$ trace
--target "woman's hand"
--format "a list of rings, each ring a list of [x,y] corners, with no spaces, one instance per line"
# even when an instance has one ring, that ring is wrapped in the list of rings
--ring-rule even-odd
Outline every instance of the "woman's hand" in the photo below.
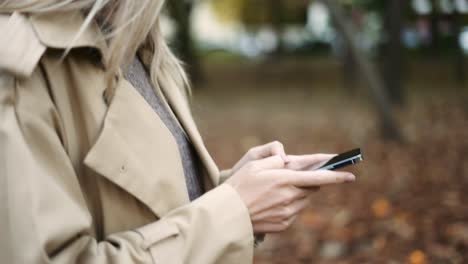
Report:
[[[289,162],[285,165],[287,169],[296,170],[314,170],[319,168],[336,155],[337,154],[311,154],[307,155],[288,155]],[[311,191],[317,191],[321,188],[318,186],[306,188]]]
[[[251,148],[246,153],[233,167],[231,171],[232,176],[236,172],[248,162],[265,158],[276,155],[278,155],[282,158],[285,163],[289,162],[288,156],[286,154],[284,149],[283,144],[278,141],[274,141],[269,143]]]
[[[308,202],[307,196],[314,191],[309,187],[317,187],[322,185],[346,182],[355,180],[355,176],[351,173],[322,170],[315,171],[311,170],[301,170],[306,168],[318,166],[322,163],[329,159],[333,155],[321,156],[317,155],[290,156],[292,160],[287,165],[279,155],[252,161],[246,163],[233,174],[226,182],[232,186],[239,194],[249,211],[251,219],[253,225],[254,233],[270,233],[283,231],[289,227],[299,212],[307,206]]]
[[[308,155],[288,155],[287,157],[289,161],[286,167],[287,168],[293,170],[314,170],[319,168],[325,164],[325,163],[337,155],[335,154],[312,154]]]

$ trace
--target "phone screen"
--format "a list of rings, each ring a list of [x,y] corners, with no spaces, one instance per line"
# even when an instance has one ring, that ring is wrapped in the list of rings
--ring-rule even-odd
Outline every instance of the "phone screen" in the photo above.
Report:
[[[334,157],[321,167],[319,169],[335,170],[343,167],[357,163],[363,160],[363,158],[360,147],[340,154]]]

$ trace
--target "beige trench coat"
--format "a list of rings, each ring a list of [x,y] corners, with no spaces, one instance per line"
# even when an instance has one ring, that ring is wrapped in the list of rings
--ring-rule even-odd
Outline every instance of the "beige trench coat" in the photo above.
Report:
[[[83,17],[77,13],[50,14],[32,17],[22,14],[0,14],[0,263],[143,263],[251,263],[253,256],[253,236],[248,211],[235,190],[225,184],[218,185],[220,174],[204,145],[191,115],[187,104],[177,87],[166,87],[159,92],[170,106],[201,157],[208,192],[193,202],[189,202],[180,156],[174,139],[159,117],[133,87],[124,78],[119,78],[113,99],[108,103],[102,98],[106,85],[104,70],[98,62],[99,55],[106,51],[106,44],[98,41],[100,34],[96,25],[92,25],[77,40],[63,61],[62,56],[83,21]]]

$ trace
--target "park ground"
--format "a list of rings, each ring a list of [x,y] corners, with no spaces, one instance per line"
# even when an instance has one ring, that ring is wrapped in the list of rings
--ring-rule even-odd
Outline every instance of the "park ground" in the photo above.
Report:
[[[354,86],[343,80],[339,64],[330,58],[299,59],[290,58],[276,61],[222,63],[217,60],[204,64],[204,81],[194,86],[193,111],[207,146],[220,168],[230,168],[250,147],[278,139],[284,144],[287,152],[293,154],[316,153],[335,153],[359,146],[364,150],[365,161],[351,170],[357,175],[356,183],[324,187],[311,198],[310,206],[299,216],[293,227],[283,233],[269,236],[256,250],[255,263],[409,263],[413,264],[436,263],[468,263],[468,108],[466,97],[468,84],[462,86],[453,77],[451,65],[447,60],[433,60],[410,62],[405,69],[406,105],[394,109],[395,117],[404,137],[404,142],[387,141],[382,138],[376,111],[365,85],[358,80]]]

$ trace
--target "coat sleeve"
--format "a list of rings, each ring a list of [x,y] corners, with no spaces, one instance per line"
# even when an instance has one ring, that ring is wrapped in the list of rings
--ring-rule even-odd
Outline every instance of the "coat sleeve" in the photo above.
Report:
[[[223,183],[232,176],[232,169],[225,169],[220,171],[219,184],[222,184]]]
[[[178,263],[251,263],[253,256],[253,239],[252,228],[247,209],[234,189],[224,183],[188,205],[174,210],[155,222],[143,227],[110,235],[99,242],[94,236],[92,218],[88,209],[75,172],[57,132],[60,126],[60,120],[48,93],[46,84],[37,70],[30,79],[38,88],[29,86],[19,87],[19,81],[12,76],[0,72],[0,258],[3,263]],[[40,102],[33,105],[25,104],[24,99],[18,93],[18,89],[31,89],[28,94]]]

